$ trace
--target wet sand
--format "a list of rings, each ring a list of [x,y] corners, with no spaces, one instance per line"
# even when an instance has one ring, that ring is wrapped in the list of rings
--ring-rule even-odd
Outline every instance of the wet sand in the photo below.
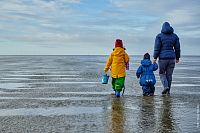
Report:
[[[200,86],[200,73],[199,69],[200,63],[200,58],[193,56],[186,56],[182,58],[181,64],[177,65],[174,72],[171,95],[169,96],[161,96],[162,86],[159,79],[158,70],[156,73],[157,80],[155,96],[151,97],[143,97],[141,88],[135,76],[135,71],[139,65],[142,56],[131,56],[130,70],[127,73],[125,96],[118,98],[111,94],[111,79],[108,85],[101,85],[101,74],[108,56],[0,56],[0,132],[3,133],[27,133],[31,132],[36,133],[53,132],[64,133],[107,132],[117,133],[148,132],[200,132],[199,122]]]

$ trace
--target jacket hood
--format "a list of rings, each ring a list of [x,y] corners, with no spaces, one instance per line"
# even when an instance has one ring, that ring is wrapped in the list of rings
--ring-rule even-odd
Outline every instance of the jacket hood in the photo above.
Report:
[[[161,32],[165,34],[171,34],[175,31],[173,29],[168,22],[164,22],[162,26],[162,28]]]
[[[124,48],[118,47],[116,47],[113,52],[114,55],[121,55],[125,53],[125,52]]]
[[[152,60],[146,59],[145,59],[141,61],[141,64],[144,66],[148,66],[152,64],[151,61]]]

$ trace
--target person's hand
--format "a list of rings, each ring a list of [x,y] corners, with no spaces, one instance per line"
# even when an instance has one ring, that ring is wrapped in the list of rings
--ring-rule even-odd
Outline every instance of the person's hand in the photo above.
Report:
[[[107,72],[104,71],[104,75],[107,75]]]
[[[157,60],[158,59],[154,59],[153,62],[155,64]]]
[[[179,60],[176,60],[176,63],[179,63]]]

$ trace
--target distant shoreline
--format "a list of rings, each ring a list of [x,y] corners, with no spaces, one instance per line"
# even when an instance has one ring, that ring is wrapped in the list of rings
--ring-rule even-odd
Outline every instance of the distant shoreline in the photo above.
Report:
[[[68,54],[64,55],[0,55],[1,56],[110,56],[108,55],[77,55],[79,54],[75,55],[77,54],[71,55],[66,55]],[[189,57],[193,56],[196,57],[200,56],[200,55],[180,55],[186,57],[188,56]],[[132,55],[128,54],[131,56],[144,56],[142,55]]]

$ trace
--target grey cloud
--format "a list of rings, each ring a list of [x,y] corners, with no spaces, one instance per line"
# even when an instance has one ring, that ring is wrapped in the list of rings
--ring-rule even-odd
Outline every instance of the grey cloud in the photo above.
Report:
[[[132,1],[128,0],[113,0],[112,2],[114,6],[116,6],[124,9],[129,8],[136,10],[139,10],[143,12],[147,15],[149,14],[150,15],[162,16],[161,20],[162,19],[167,19],[175,23],[181,24],[182,23],[180,22],[185,23],[189,21],[196,22],[196,17],[199,16],[200,1],[196,0],[190,0],[192,1],[184,0],[175,0],[177,1],[171,0],[166,1],[160,0],[150,0],[146,1],[136,0]],[[182,16],[189,17],[193,19],[195,20],[188,20]],[[181,18],[177,18],[178,17],[180,16],[181,15]],[[175,19],[176,17],[177,19]]]
[[[17,44],[24,43],[36,48],[41,48],[44,53],[52,52],[54,48],[62,53],[66,50],[68,54],[72,54],[78,52],[85,54],[108,54],[113,47],[116,38],[121,38],[126,46],[130,54],[142,54],[147,51],[151,53],[154,43],[155,36],[159,33],[163,22],[170,21],[176,33],[179,35],[181,43],[184,47],[182,48],[189,48],[189,51],[194,51],[197,53],[199,38],[200,34],[199,15],[200,15],[199,8],[199,2],[194,0],[190,1],[183,0],[173,1],[172,0],[166,1],[154,0],[148,1],[140,0],[136,1],[126,0],[111,0],[112,5],[102,10],[91,14],[81,9],[74,9],[69,5],[74,4],[80,4],[86,2],[79,0],[31,0],[31,2],[27,2],[26,0],[2,0],[0,3],[0,15],[1,19],[0,24],[0,40],[2,45],[2,40],[5,41],[16,42]],[[188,50],[183,50],[183,53],[189,54]],[[45,47],[48,49],[45,52]],[[190,49],[190,42],[192,46]]]

